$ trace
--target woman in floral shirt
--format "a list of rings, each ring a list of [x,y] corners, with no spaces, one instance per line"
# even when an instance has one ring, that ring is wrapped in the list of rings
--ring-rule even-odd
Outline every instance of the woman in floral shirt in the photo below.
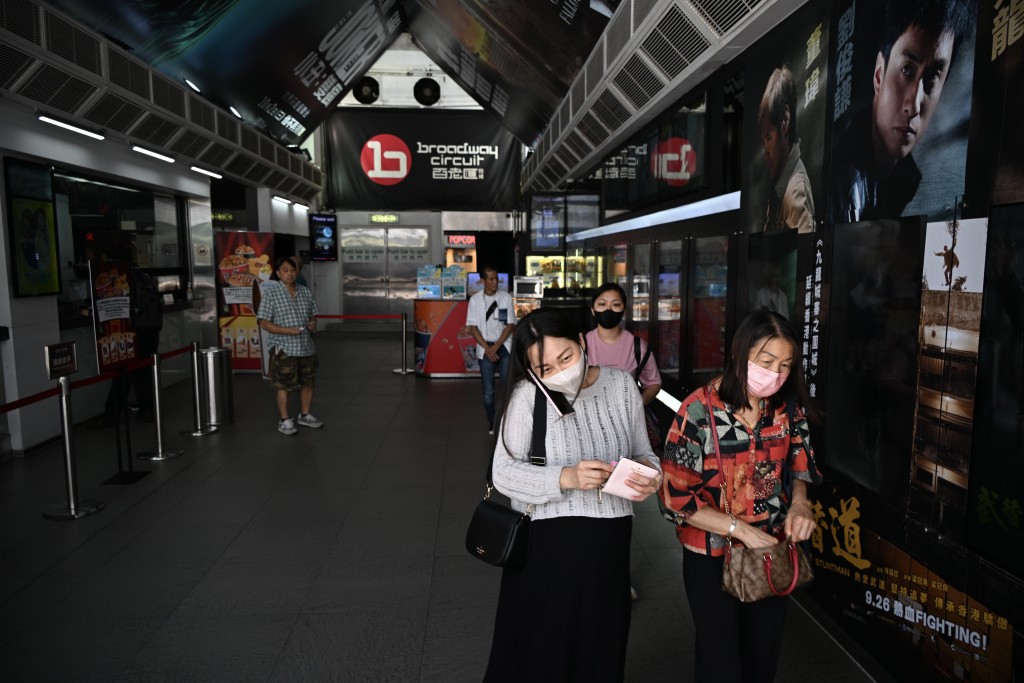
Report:
[[[799,335],[791,323],[776,313],[760,310],[748,316],[737,329],[722,376],[686,397],[672,423],[662,460],[664,475],[662,499],[675,518],[677,535],[684,549],[683,578],[696,629],[696,681],[745,682],[774,681],[787,598],[774,596],[755,603],[743,603],[721,590],[724,552],[728,541],[754,548],[767,546],[786,536],[800,542],[809,539],[816,523],[807,497],[807,484],[821,482],[810,445],[807,418],[817,419],[802,372]],[[720,461],[710,429],[709,400],[719,438]],[[723,488],[730,493],[730,514],[724,513]]]

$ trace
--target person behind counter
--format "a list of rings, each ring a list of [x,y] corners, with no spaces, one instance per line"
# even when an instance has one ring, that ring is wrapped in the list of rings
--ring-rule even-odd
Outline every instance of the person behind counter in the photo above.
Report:
[[[721,590],[724,556],[728,542],[754,548],[768,546],[785,537],[798,541],[808,540],[816,524],[807,496],[807,484],[821,482],[809,439],[807,416],[817,420],[817,413],[809,398],[801,364],[799,334],[790,322],[775,312],[757,311],[747,316],[737,328],[722,376],[695,390],[683,401],[667,437],[662,463],[665,475],[662,501],[678,520],[676,532],[683,549],[683,580],[696,631],[695,680],[728,683],[770,683],[775,677],[788,597],[772,597],[745,604]],[[708,393],[719,437],[720,459],[716,454],[708,408]],[[729,495],[731,515],[723,511],[722,495]]]
[[[617,369],[589,366],[583,334],[570,320],[554,309],[539,309],[520,320],[513,335],[510,374],[495,447],[492,475],[495,488],[510,497],[514,509],[524,510],[533,505],[528,559],[523,567],[503,569],[491,653],[484,682],[558,681],[594,683],[623,680],[630,618],[629,565],[633,503],[644,500],[658,489],[661,479],[632,475],[628,486],[636,492],[631,499],[600,493],[616,461],[627,457],[661,469],[647,439],[642,404],[633,378]],[[539,382],[565,414],[561,418],[548,401],[544,437],[546,464],[533,466],[529,459],[534,428],[534,404],[538,389]]]
[[[466,324],[477,343],[476,352],[482,381],[484,406],[488,423],[488,432],[493,435],[495,420],[495,387],[494,377],[496,369],[503,387],[506,379],[511,342],[510,337],[514,328],[512,313],[513,302],[510,293],[498,290],[498,272],[496,268],[485,265],[478,271],[484,288],[469,299]]]
[[[315,429],[323,427],[323,423],[310,413],[318,362],[312,334],[316,329],[317,304],[306,287],[296,284],[297,269],[293,260],[286,257],[279,260],[275,272],[279,282],[268,283],[262,293],[257,314],[258,323],[267,333],[270,352],[269,371],[272,386],[277,390],[277,405],[280,417],[278,431],[286,435],[294,435],[298,431],[296,424]],[[301,410],[296,420],[292,420],[288,411],[289,393],[299,391]]]

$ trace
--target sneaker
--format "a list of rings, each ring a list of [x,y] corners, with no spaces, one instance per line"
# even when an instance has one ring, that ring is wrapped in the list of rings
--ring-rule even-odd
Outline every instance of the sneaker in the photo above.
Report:
[[[323,428],[323,423],[310,413],[305,414],[300,414],[297,419],[297,423],[300,425],[316,429]]]
[[[286,435],[295,435],[299,430],[296,428],[294,420],[287,418],[279,421],[278,431]]]

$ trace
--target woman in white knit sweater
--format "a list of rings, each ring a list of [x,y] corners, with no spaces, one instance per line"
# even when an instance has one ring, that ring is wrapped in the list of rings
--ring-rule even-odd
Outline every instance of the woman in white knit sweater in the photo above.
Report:
[[[587,366],[583,334],[559,312],[541,308],[518,323],[513,338],[508,381],[496,445],[492,475],[495,487],[510,498],[515,509],[524,510],[532,504],[529,556],[524,568],[504,568],[491,652],[485,681],[622,681],[630,616],[629,556],[633,501],[642,501],[658,489],[662,477],[631,476],[632,499],[600,493],[617,460],[629,457],[661,470],[647,438],[641,397],[634,380],[621,370]],[[539,381],[554,403],[546,407],[545,465],[530,464],[534,406]]]

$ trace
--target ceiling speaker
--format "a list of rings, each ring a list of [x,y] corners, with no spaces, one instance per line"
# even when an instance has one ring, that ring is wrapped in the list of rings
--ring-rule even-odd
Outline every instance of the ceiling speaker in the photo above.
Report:
[[[379,99],[380,93],[380,87],[377,80],[369,76],[365,76],[357,82],[353,90],[353,96],[359,102],[367,105],[372,104]]]
[[[420,105],[429,106],[436,104],[440,98],[440,87],[437,81],[428,77],[418,79],[414,86],[414,98]]]

